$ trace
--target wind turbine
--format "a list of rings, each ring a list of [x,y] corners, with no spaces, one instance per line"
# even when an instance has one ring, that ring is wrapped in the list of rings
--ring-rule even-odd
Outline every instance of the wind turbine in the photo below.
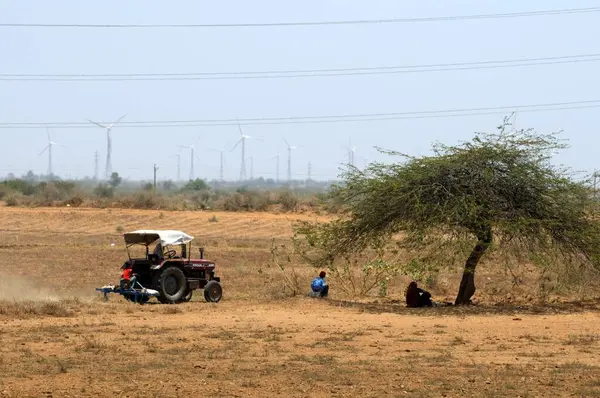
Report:
[[[518,107],[513,113],[512,128],[512,132],[516,132],[517,130],[517,119]]]
[[[224,167],[225,163],[224,152],[229,146],[229,144],[222,148],[224,149],[218,149],[210,148],[208,149],[214,152],[218,152],[220,155],[220,166],[219,173],[220,181],[223,182],[224,180]]]
[[[291,154],[292,150],[297,149],[298,147],[290,145],[284,137],[284,138],[283,138],[286,144],[288,153],[288,162],[287,175],[288,183],[291,182],[292,177],[291,164]]]
[[[98,126],[106,129],[107,139],[107,152],[106,159],[105,174],[105,178],[108,180],[112,172],[111,156],[112,148],[112,144],[111,137],[110,133],[112,128],[124,118],[128,114],[124,114],[126,115],[121,116],[118,120],[107,126],[103,124],[87,119],[85,119]]]
[[[238,122],[238,127],[240,135],[240,138],[230,151],[233,151],[241,142],[241,159],[240,176],[240,180],[246,180],[246,162],[245,164],[246,156],[245,157],[246,149],[246,139],[253,138],[252,136],[244,135],[241,127]],[[262,141],[260,138],[256,138],[257,140]]]
[[[190,149],[191,153],[191,157],[190,170],[189,180],[194,180],[194,168],[195,150],[195,146],[201,137],[200,135],[191,146],[185,146],[179,145],[179,147],[183,148]]]
[[[65,146],[52,141],[50,135],[49,129],[46,126],[46,130],[48,139],[48,143],[46,147],[40,152],[38,156],[41,156],[47,149],[48,151],[48,171],[47,173],[49,177],[53,175],[52,162],[52,146],[57,145],[65,147]]]
[[[355,159],[356,147],[352,147],[351,138],[349,140],[349,146],[347,147],[346,148],[348,152],[348,163],[350,166],[354,166],[355,164]]]
[[[280,154],[278,153],[277,155],[269,159],[271,160],[276,158],[276,183],[279,183],[279,179],[280,161]]]

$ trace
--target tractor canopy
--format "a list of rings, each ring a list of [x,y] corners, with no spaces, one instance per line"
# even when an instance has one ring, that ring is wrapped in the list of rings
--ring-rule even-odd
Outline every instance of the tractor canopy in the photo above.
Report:
[[[181,231],[173,230],[136,230],[136,231],[125,233],[124,236],[125,242],[127,246],[139,244],[148,246],[159,240],[162,246],[177,245],[187,244],[195,238]]]

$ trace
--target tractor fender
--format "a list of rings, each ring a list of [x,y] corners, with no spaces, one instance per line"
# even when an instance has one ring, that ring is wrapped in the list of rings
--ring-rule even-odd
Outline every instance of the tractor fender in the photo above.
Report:
[[[155,271],[155,270],[159,270],[168,266],[174,266],[179,268],[183,268],[183,264],[181,262],[170,259],[171,260],[164,260],[159,264],[157,264],[150,266],[150,270]]]

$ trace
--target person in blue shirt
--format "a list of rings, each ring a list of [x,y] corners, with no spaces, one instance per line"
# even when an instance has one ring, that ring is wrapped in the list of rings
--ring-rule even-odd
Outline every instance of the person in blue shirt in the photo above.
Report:
[[[321,271],[318,277],[317,277],[312,281],[311,286],[312,291],[319,294],[320,297],[327,297],[328,295],[329,286],[327,284],[325,280],[326,276],[326,272],[325,271]]]

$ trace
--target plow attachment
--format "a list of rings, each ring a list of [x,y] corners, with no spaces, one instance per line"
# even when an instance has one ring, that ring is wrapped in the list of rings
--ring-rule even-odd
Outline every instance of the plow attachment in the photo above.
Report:
[[[161,294],[158,291],[151,289],[144,288],[143,286],[136,282],[136,283],[139,288],[135,287],[131,287],[126,289],[118,286],[112,285],[107,285],[100,288],[96,288],[96,290],[102,292],[104,296],[104,300],[107,301],[109,293],[114,293],[122,295],[128,300],[133,302],[142,304],[148,301],[152,297],[157,297]]]

